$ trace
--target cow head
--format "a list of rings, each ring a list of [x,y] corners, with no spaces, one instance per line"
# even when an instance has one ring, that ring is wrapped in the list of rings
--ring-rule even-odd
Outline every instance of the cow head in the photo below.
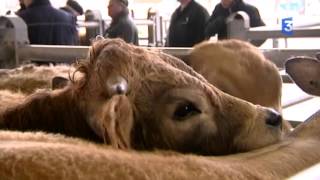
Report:
[[[88,122],[95,132],[107,142],[117,147],[124,148],[131,147],[137,149],[166,149],[203,154],[219,155],[246,151],[258,148],[277,142],[281,137],[281,115],[269,109],[255,105],[226,94],[211,85],[202,77],[178,59],[160,52],[156,52],[140,48],[126,43],[120,39],[108,40],[100,39],[92,45],[89,60],[78,63],[78,71],[84,74],[82,79],[73,82],[73,86],[77,88],[81,106],[86,112]]]

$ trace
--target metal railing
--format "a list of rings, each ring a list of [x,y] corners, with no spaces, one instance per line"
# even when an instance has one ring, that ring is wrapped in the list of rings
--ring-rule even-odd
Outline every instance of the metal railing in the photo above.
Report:
[[[287,33],[283,33],[281,25],[267,26],[258,27],[252,28],[249,27],[250,21],[249,16],[244,12],[240,11],[233,14],[228,17],[227,22],[227,30],[228,38],[233,39],[238,39],[246,41],[253,41],[271,39],[276,40],[276,38],[294,38],[301,37],[305,38],[310,37],[320,37],[320,22],[312,22],[307,24],[293,25],[289,28],[292,28],[292,33],[288,34]],[[273,43],[273,47],[276,48],[278,43]]]

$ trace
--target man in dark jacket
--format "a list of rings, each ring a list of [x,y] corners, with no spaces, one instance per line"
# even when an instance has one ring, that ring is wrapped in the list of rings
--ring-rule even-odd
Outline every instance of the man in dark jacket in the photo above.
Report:
[[[82,7],[77,1],[73,0],[67,0],[66,4],[65,6],[60,8],[62,10],[68,13],[73,16],[75,22],[77,22],[77,17],[78,16],[83,15],[84,11],[83,13],[83,9]],[[75,45],[79,45],[80,43],[80,38],[78,34],[78,30],[77,33],[76,32],[74,39],[75,37]],[[77,27],[79,25],[76,23]]]
[[[26,9],[26,5],[25,7],[23,0],[19,0],[19,2],[20,8],[15,12],[16,14]]]
[[[77,1],[73,0],[67,0],[66,4],[65,6],[60,8],[60,9],[65,11],[69,13],[75,17],[77,18],[77,16],[83,15],[84,11],[83,13],[83,9],[82,7]]]
[[[107,38],[121,38],[128,43],[133,43],[131,44],[139,45],[138,38],[138,31],[135,25],[130,19],[129,17],[128,2],[127,0],[111,0],[109,1],[108,10],[108,14],[112,19],[112,21],[110,25],[106,30],[105,34],[103,35]]]
[[[71,15],[61,10],[56,9],[52,7],[49,0],[25,0],[24,3],[26,9],[16,14],[21,17],[26,23],[28,27],[28,33],[29,39],[31,44],[37,44],[60,45],[72,45],[76,42],[74,37],[76,32],[76,23]]]
[[[220,1],[222,2],[215,6],[215,8],[206,26],[205,30],[206,38],[211,38],[209,37],[216,35],[214,34],[218,34],[218,39],[226,39],[227,37],[227,33],[226,20],[228,16],[235,12],[239,11],[243,11],[247,13],[250,19],[250,27],[253,27],[264,26],[265,24],[262,20],[260,16],[259,12],[257,8],[249,4],[244,3],[243,0],[222,0]]]
[[[206,22],[209,17],[209,15],[206,9],[198,3],[193,0],[178,0],[181,4],[174,12],[171,17],[170,25],[167,38],[166,46],[173,47],[191,47],[200,42],[204,40],[205,38],[204,30]]]

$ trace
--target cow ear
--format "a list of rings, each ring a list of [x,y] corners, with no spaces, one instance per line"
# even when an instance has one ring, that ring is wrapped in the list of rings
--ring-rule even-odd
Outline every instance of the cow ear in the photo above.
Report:
[[[104,142],[111,145],[116,148],[126,149],[131,147],[131,132],[133,124],[133,110],[130,102],[127,96],[123,95],[114,95],[106,104],[103,108],[102,123],[101,121],[102,126]]]
[[[56,89],[61,89],[68,85],[69,80],[66,78],[58,76],[57,76],[53,78],[51,82],[51,86],[53,90]]]
[[[290,59],[286,61],[285,66],[286,71],[294,82],[305,92],[313,95],[320,96],[320,61],[310,57],[296,57]]]

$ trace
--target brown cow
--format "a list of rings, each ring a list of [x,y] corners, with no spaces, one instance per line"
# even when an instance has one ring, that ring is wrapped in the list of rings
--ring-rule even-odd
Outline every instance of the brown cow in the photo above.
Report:
[[[121,40],[101,40],[94,43],[88,60],[79,63],[77,71],[83,73],[83,77],[77,80],[72,79],[73,83],[61,90],[33,94],[22,104],[6,110],[0,117],[0,127],[15,130],[39,130],[64,134],[109,143],[116,147],[142,149],[170,149],[185,152],[220,155],[246,151],[262,147],[279,141],[281,137],[281,124],[282,120],[278,113],[225,94],[210,84],[202,77],[178,59],[163,53],[149,51],[126,43]]]
[[[60,135],[55,135],[39,133],[24,133],[18,132],[0,131],[0,179],[44,179],[48,180],[63,179],[73,180],[102,179],[116,180],[117,179],[135,179],[139,180],[148,179],[210,179],[214,180],[227,179],[233,180],[250,179],[284,179],[320,161],[320,114],[318,113],[299,126],[281,142],[250,152],[226,156],[214,157],[204,156],[185,155],[169,152],[147,152],[123,151],[114,149],[109,146],[104,146],[86,142],[78,139],[66,138]]]
[[[223,40],[225,41],[211,42],[204,42],[197,45],[193,48],[185,59],[187,63],[197,72],[204,76],[209,82],[222,91],[236,97],[243,99],[252,103],[272,108],[281,113],[281,98],[282,80],[277,68],[271,61],[267,60],[257,47],[254,46],[247,42],[236,40]],[[291,129],[290,123],[286,122],[285,125],[285,130]]]

